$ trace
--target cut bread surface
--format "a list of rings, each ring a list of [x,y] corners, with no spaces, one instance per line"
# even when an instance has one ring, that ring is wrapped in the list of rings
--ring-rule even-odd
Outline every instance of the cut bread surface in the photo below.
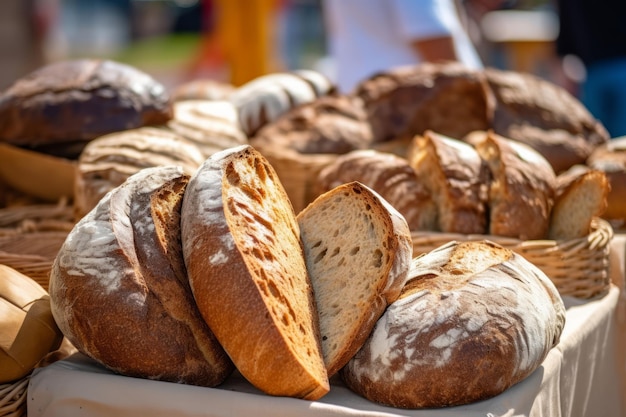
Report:
[[[333,375],[354,355],[366,338],[387,305],[397,297],[407,275],[412,251],[409,228],[403,217],[372,190],[357,182],[351,182],[337,187],[321,195],[298,215],[305,256],[315,295],[319,314],[322,349],[329,376]]]

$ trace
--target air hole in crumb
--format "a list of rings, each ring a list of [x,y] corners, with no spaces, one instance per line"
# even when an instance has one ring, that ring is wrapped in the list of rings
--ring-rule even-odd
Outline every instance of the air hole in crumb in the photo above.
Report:
[[[354,247],[350,250],[350,255],[355,255],[360,251],[360,247],[358,246]]]
[[[321,261],[326,255],[328,249],[326,248],[317,255],[314,260],[314,263],[317,263]]]
[[[340,248],[338,247],[334,249],[331,255],[331,257],[337,256],[340,252]]]
[[[373,255],[374,259],[373,260],[373,265],[377,268],[381,267],[382,265],[383,255],[382,251],[378,250],[376,250]]]

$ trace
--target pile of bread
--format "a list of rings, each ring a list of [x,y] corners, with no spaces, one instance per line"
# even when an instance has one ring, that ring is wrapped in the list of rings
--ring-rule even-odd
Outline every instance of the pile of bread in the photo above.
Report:
[[[309,70],[269,74],[238,87],[210,80],[196,80],[183,84],[170,92],[150,76],[132,67],[117,62],[84,59],[50,64],[18,80],[0,96],[0,153],[7,145],[47,156],[60,156],[74,162],[68,198],[73,201],[76,221],[86,214],[104,194],[140,169],[167,164],[181,165],[187,173],[193,173],[206,157],[218,150],[249,143],[269,160],[279,175],[296,211],[300,211],[326,188],[330,174],[319,177],[321,170],[339,159],[360,158],[359,153],[346,157],[354,151],[371,150],[409,160],[409,148],[426,132],[470,143],[472,135],[484,133],[526,144],[546,159],[557,176],[574,167],[603,172],[609,181],[606,209],[597,213],[619,228],[626,218],[623,181],[626,176],[625,140],[609,139],[608,133],[576,99],[559,87],[532,75],[489,68],[476,72],[454,63],[434,64],[396,68],[364,80],[350,94],[339,94],[325,76]],[[0,205],[9,205],[10,188],[20,186],[27,174],[0,169],[0,183],[8,189]],[[349,178],[337,166],[334,171],[345,180],[361,180],[384,194],[381,178],[391,177],[390,173],[368,173],[368,181],[361,173]],[[27,192],[35,196],[60,199],[62,195],[50,195],[50,180],[43,175]],[[427,221],[416,226],[436,231],[452,231]],[[411,206],[412,193],[404,193],[404,198],[393,200],[393,204]],[[377,170],[389,170],[388,162],[374,164]],[[478,233],[490,232],[488,226]]]
[[[219,386],[235,370],[265,394],[316,400],[330,392],[330,379],[337,374],[355,392],[375,402],[403,408],[437,407],[464,404],[495,396],[534,372],[558,341],[565,322],[565,308],[556,288],[541,270],[516,253],[488,241],[452,242],[422,257],[413,258],[410,230],[403,216],[370,188],[358,182],[344,183],[323,194],[296,215],[275,171],[265,158],[248,144],[212,154],[191,177],[175,165],[143,169],[109,192],[70,232],[53,265],[50,283],[51,308],[57,324],[74,346],[111,370],[124,375],[212,387]]]
[[[108,368],[123,375],[215,387],[236,370],[264,393],[316,400],[331,390],[330,379],[337,374],[352,391],[381,404],[410,408],[451,406],[481,400],[501,393],[533,372],[559,340],[566,314],[557,289],[541,270],[515,253],[489,241],[453,242],[414,258],[411,233],[425,231],[512,236],[522,239],[567,239],[588,234],[592,217],[611,212],[609,168],[591,156],[612,145],[605,130],[575,99],[557,87],[532,76],[491,69],[476,73],[454,63],[398,68],[363,81],[352,94],[338,94],[326,78],[312,71],[271,74],[237,88],[212,82],[182,86],[170,96],[155,79],[135,69],[112,61],[83,60],[55,63],[21,79],[0,96],[0,142],[34,152],[66,158],[75,162],[72,198],[76,222],[55,259],[49,283],[52,311],[59,327],[76,348]]]

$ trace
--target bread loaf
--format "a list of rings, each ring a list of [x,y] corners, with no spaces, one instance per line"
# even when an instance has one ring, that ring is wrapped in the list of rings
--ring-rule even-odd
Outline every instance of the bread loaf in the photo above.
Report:
[[[329,391],[329,383],[320,348],[318,314],[304,257],[298,224],[290,202],[273,168],[261,154],[248,144],[215,153],[209,157],[192,177],[186,191],[182,211],[183,252],[190,283],[198,308],[241,374],[252,384],[267,394],[316,400]]]
[[[356,150],[340,156],[326,167],[322,169],[314,185],[315,195],[320,195],[342,184],[353,181],[357,181],[371,188],[403,215],[411,230],[438,230],[437,217],[437,209],[434,200],[414,170],[406,159],[390,153],[368,149],[366,150]]]
[[[549,162],[537,151],[527,145],[498,135],[490,131],[475,134],[471,141],[480,155],[490,168],[491,180],[489,187],[489,234],[517,238],[523,240],[545,239],[548,235],[551,211],[554,204],[555,174]]]
[[[189,100],[213,100],[217,101],[228,100],[230,94],[235,90],[235,86],[227,82],[220,81],[206,78],[201,78],[184,82],[176,86],[171,93],[171,98],[173,102]]]
[[[470,145],[461,141],[431,131],[427,131],[422,135],[415,136],[407,152],[407,159],[430,194],[436,202],[438,214],[438,231],[449,233],[478,234],[484,234],[487,228],[487,213],[486,209],[488,172],[476,150]]]
[[[249,143],[266,157],[278,174],[289,196],[296,214],[317,196],[313,190],[315,180],[321,169],[336,159],[339,155],[355,150],[369,148],[372,142],[372,134],[360,99],[351,96],[339,95],[328,95],[293,109],[274,121],[261,128],[255,136],[249,139]]]
[[[602,217],[606,219],[616,228],[624,228],[626,225],[626,137],[622,138],[616,138],[604,145],[600,146],[595,149],[587,160],[587,164],[590,168],[602,171],[606,175],[610,185],[610,189],[607,199],[607,207]]]
[[[173,118],[167,123],[167,127],[197,146],[205,158],[218,151],[247,143],[248,138],[241,128],[236,109],[230,101],[186,100],[173,103]]]
[[[307,267],[313,287],[319,313],[322,350],[329,377],[334,375],[358,350],[387,306],[397,298],[407,276],[412,255],[412,242],[409,228],[402,215],[371,189],[357,182],[350,182],[336,187],[318,197],[297,216]]]
[[[240,121],[244,132],[250,137],[254,136],[261,127],[275,120],[288,111],[300,105],[311,102],[320,97],[333,93],[335,89],[332,83],[320,73],[310,70],[296,70],[296,71],[268,74],[254,79],[237,88],[230,94],[229,98],[238,110]]]
[[[190,176],[177,166],[160,166],[142,170],[128,178],[124,183],[110,192],[73,228],[59,252],[52,267],[49,289],[53,316],[63,333],[80,351],[115,372],[129,376],[206,386],[217,386],[233,371],[233,365],[202,317],[194,302],[182,256],[180,228],[180,206]]]
[[[180,165],[186,173],[190,175],[201,165],[205,158],[196,146],[179,135],[165,128],[149,127],[143,127],[110,134],[95,139],[88,144],[80,155],[77,166],[74,188],[74,206],[75,216],[77,220],[93,209],[103,196],[109,191],[123,183],[127,178],[145,168],[168,165]]]
[[[38,363],[51,352],[60,347],[63,335],[55,322],[51,312],[49,295],[45,289],[31,278],[8,266],[0,264],[0,336],[0,384],[17,381],[29,374]]]
[[[606,208],[610,186],[605,173],[598,170],[593,170],[583,165],[576,165],[556,177],[555,196],[555,202],[551,215],[548,237],[554,240],[565,240],[581,238],[588,235],[591,231],[591,225],[593,217],[600,217]]]
[[[563,88],[532,74],[501,70],[493,68],[486,68],[484,74],[495,101],[495,107],[492,130],[499,135],[525,143],[536,150],[550,162],[555,173],[560,173],[577,164],[583,164],[595,148],[607,142],[610,137],[603,125],[593,117],[583,104]]]
[[[47,145],[56,145],[77,141],[84,142],[109,133],[150,125],[163,124],[172,117],[169,96],[164,87],[150,76],[131,66],[113,61],[94,59],[79,59],[51,63],[17,80],[0,95],[0,140],[19,146],[37,147]]]
[[[408,282],[397,301],[390,305],[359,352],[340,372],[349,388],[374,402],[401,408],[431,408],[467,404],[495,396],[524,379],[540,366],[551,348],[558,343],[565,321],[565,308],[556,288],[540,269],[512,251],[487,241],[451,242],[413,260]]]
[[[383,142],[403,138],[409,143],[413,136],[423,134],[427,129],[458,139],[473,130],[484,130],[491,125],[493,114],[493,100],[482,73],[470,69],[458,63],[425,63],[417,66],[402,66],[377,74],[362,81],[355,89],[354,94],[362,99],[371,125],[375,142]]]

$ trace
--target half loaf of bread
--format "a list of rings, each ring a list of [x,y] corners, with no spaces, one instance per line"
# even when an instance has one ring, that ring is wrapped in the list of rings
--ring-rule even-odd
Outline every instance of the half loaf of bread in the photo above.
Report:
[[[412,242],[409,228],[402,215],[371,189],[358,182],[351,182],[339,186],[323,194],[298,214],[297,219],[300,227],[306,262],[312,283],[320,317],[320,326],[323,354],[329,376],[334,375],[358,350],[387,306],[397,298],[407,276],[412,256]]]
[[[52,312],[59,327],[72,344],[82,352],[108,368],[123,375],[205,386],[215,386],[224,381],[235,368],[196,308],[185,270],[180,240],[180,207],[189,176],[176,166],[162,166],[144,169],[131,176],[120,186],[107,193],[94,209],[79,221],[69,234],[53,263],[49,288]]]
[[[273,168],[261,154],[248,144],[215,153],[207,159],[191,179],[183,200],[182,219],[183,253],[196,302],[203,316],[242,375],[252,384],[267,394],[316,400],[329,391],[329,383],[320,347],[318,315],[306,266],[296,217],[286,193]]]
[[[398,300],[389,306],[362,348],[341,372],[346,384],[357,393],[375,402],[402,408],[431,408],[467,404],[495,396],[524,379],[539,367],[552,347],[558,343],[565,321],[565,308],[556,288],[541,270],[513,251],[487,241],[453,242],[413,259],[407,283]]]
[[[422,135],[415,136],[412,141],[407,152],[407,159],[417,174],[420,181],[426,188],[436,202],[438,215],[438,231],[448,233],[481,234],[485,233],[487,226],[488,171],[476,150],[470,145],[459,140],[428,130]]]

